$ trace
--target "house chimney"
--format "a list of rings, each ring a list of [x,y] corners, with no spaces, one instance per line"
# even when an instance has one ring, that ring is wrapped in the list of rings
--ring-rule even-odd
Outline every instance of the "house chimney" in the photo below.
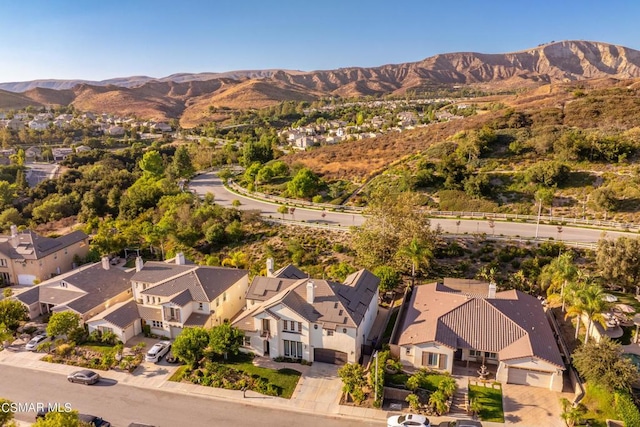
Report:
[[[184,253],[183,252],[179,252],[178,254],[177,252],[175,259],[175,263],[178,265],[186,265]]]
[[[267,277],[273,277],[274,269],[274,259],[272,258],[268,258],[266,261],[266,269]]]
[[[144,263],[143,259],[139,256],[138,256],[135,261],[136,272],[140,272],[143,268]]]
[[[496,296],[496,292],[497,286],[495,282],[491,282],[489,285],[489,289],[488,296],[489,299],[494,299]]]
[[[102,262],[102,268],[105,270],[109,270],[110,268],[110,261],[108,256],[103,256],[101,260]]]
[[[307,301],[310,305],[314,303],[314,292],[315,294],[314,287],[314,283],[312,280],[308,280],[306,287],[307,293]]]
[[[16,225],[11,225],[10,227],[11,237],[16,237],[18,233],[18,229]]]

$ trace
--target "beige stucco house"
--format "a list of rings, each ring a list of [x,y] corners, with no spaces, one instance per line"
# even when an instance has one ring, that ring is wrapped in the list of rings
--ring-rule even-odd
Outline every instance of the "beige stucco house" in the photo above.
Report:
[[[497,366],[495,379],[500,382],[535,386],[561,392],[563,385],[563,373],[565,366],[553,333],[540,300],[517,290],[497,292],[494,284],[452,279],[445,279],[444,283],[434,283],[417,286],[411,295],[397,341],[391,347],[404,364],[451,372],[455,361],[471,361]]]
[[[10,235],[0,236],[0,278],[4,283],[26,285],[31,285],[69,271],[76,267],[74,263],[74,257],[85,258],[89,249],[88,236],[81,231],[75,231],[60,237],[54,238],[43,237],[30,230],[18,232],[17,227],[12,226]]]
[[[378,293],[379,279],[367,270],[361,270],[347,277],[343,284],[318,279],[277,277],[281,273],[290,273],[292,277],[299,276],[301,272],[294,268],[286,267],[270,277],[255,277],[247,297],[250,301],[246,310],[232,324],[245,332],[243,351],[255,353],[262,356],[279,357],[337,364],[359,362],[363,344],[368,337],[378,311]]]
[[[187,263],[183,254],[179,253],[176,258],[167,262],[143,262],[141,258],[136,259],[136,270],[131,280],[132,293],[143,325],[149,325],[151,333],[174,339],[185,327],[193,326],[213,327],[231,319],[239,313],[245,305],[245,296],[248,286],[248,271],[240,269],[202,266]]]
[[[133,272],[128,272],[111,266],[106,256],[101,262],[85,265],[70,272],[62,274],[41,283],[15,296],[15,299],[21,302],[26,306],[30,318],[33,319],[44,314],[63,311],[71,311],[80,315],[82,321],[85,322],[116,304],[131,299],[131,289],[130,282]]]

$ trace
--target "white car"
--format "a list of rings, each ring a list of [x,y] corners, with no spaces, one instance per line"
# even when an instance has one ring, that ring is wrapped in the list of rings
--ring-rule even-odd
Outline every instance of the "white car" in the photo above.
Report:
[[[422,415],[414,414],[402,414],[404,415],[393,416],[388,418],[387,423],[387,427],[430,427],[430,423],[427,417]]]
[[[40,344],[50,340],[50,338],[45,334],[41,334],[34,336],[25,346],[25,350],[32,351],[36,351],[38,347]]]
[[[160,341],[152,346],[145,356],[145,361],[150,362],[156,363],[160,361],[162,357],[168,353],[171,347],[171,341]]]

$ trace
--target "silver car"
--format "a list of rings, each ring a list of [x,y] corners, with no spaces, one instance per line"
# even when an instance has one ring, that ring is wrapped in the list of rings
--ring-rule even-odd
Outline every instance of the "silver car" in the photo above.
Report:
[[[46,334],[40,334],[35,336],[25,345],[25,349],[29,351],[36,351],[39,345],[50,340],[50,336],[49,338]]]

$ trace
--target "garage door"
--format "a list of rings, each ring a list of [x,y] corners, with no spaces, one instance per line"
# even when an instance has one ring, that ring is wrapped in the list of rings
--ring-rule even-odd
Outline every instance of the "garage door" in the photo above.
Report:
[[[527,385],[545,388],[549,388],[551,383],[552,373],[516,368],[509,368],[508,379],[508,383],[515,384]]]
[[[319,362],[341,365],[346,364],[348,360],[347,353],[329,349],[314,349],[314,361]]]
[[[23,285],[33,285],[35,280],[36,280],[36,275],[20,274],[18,276],[18,284]]]

